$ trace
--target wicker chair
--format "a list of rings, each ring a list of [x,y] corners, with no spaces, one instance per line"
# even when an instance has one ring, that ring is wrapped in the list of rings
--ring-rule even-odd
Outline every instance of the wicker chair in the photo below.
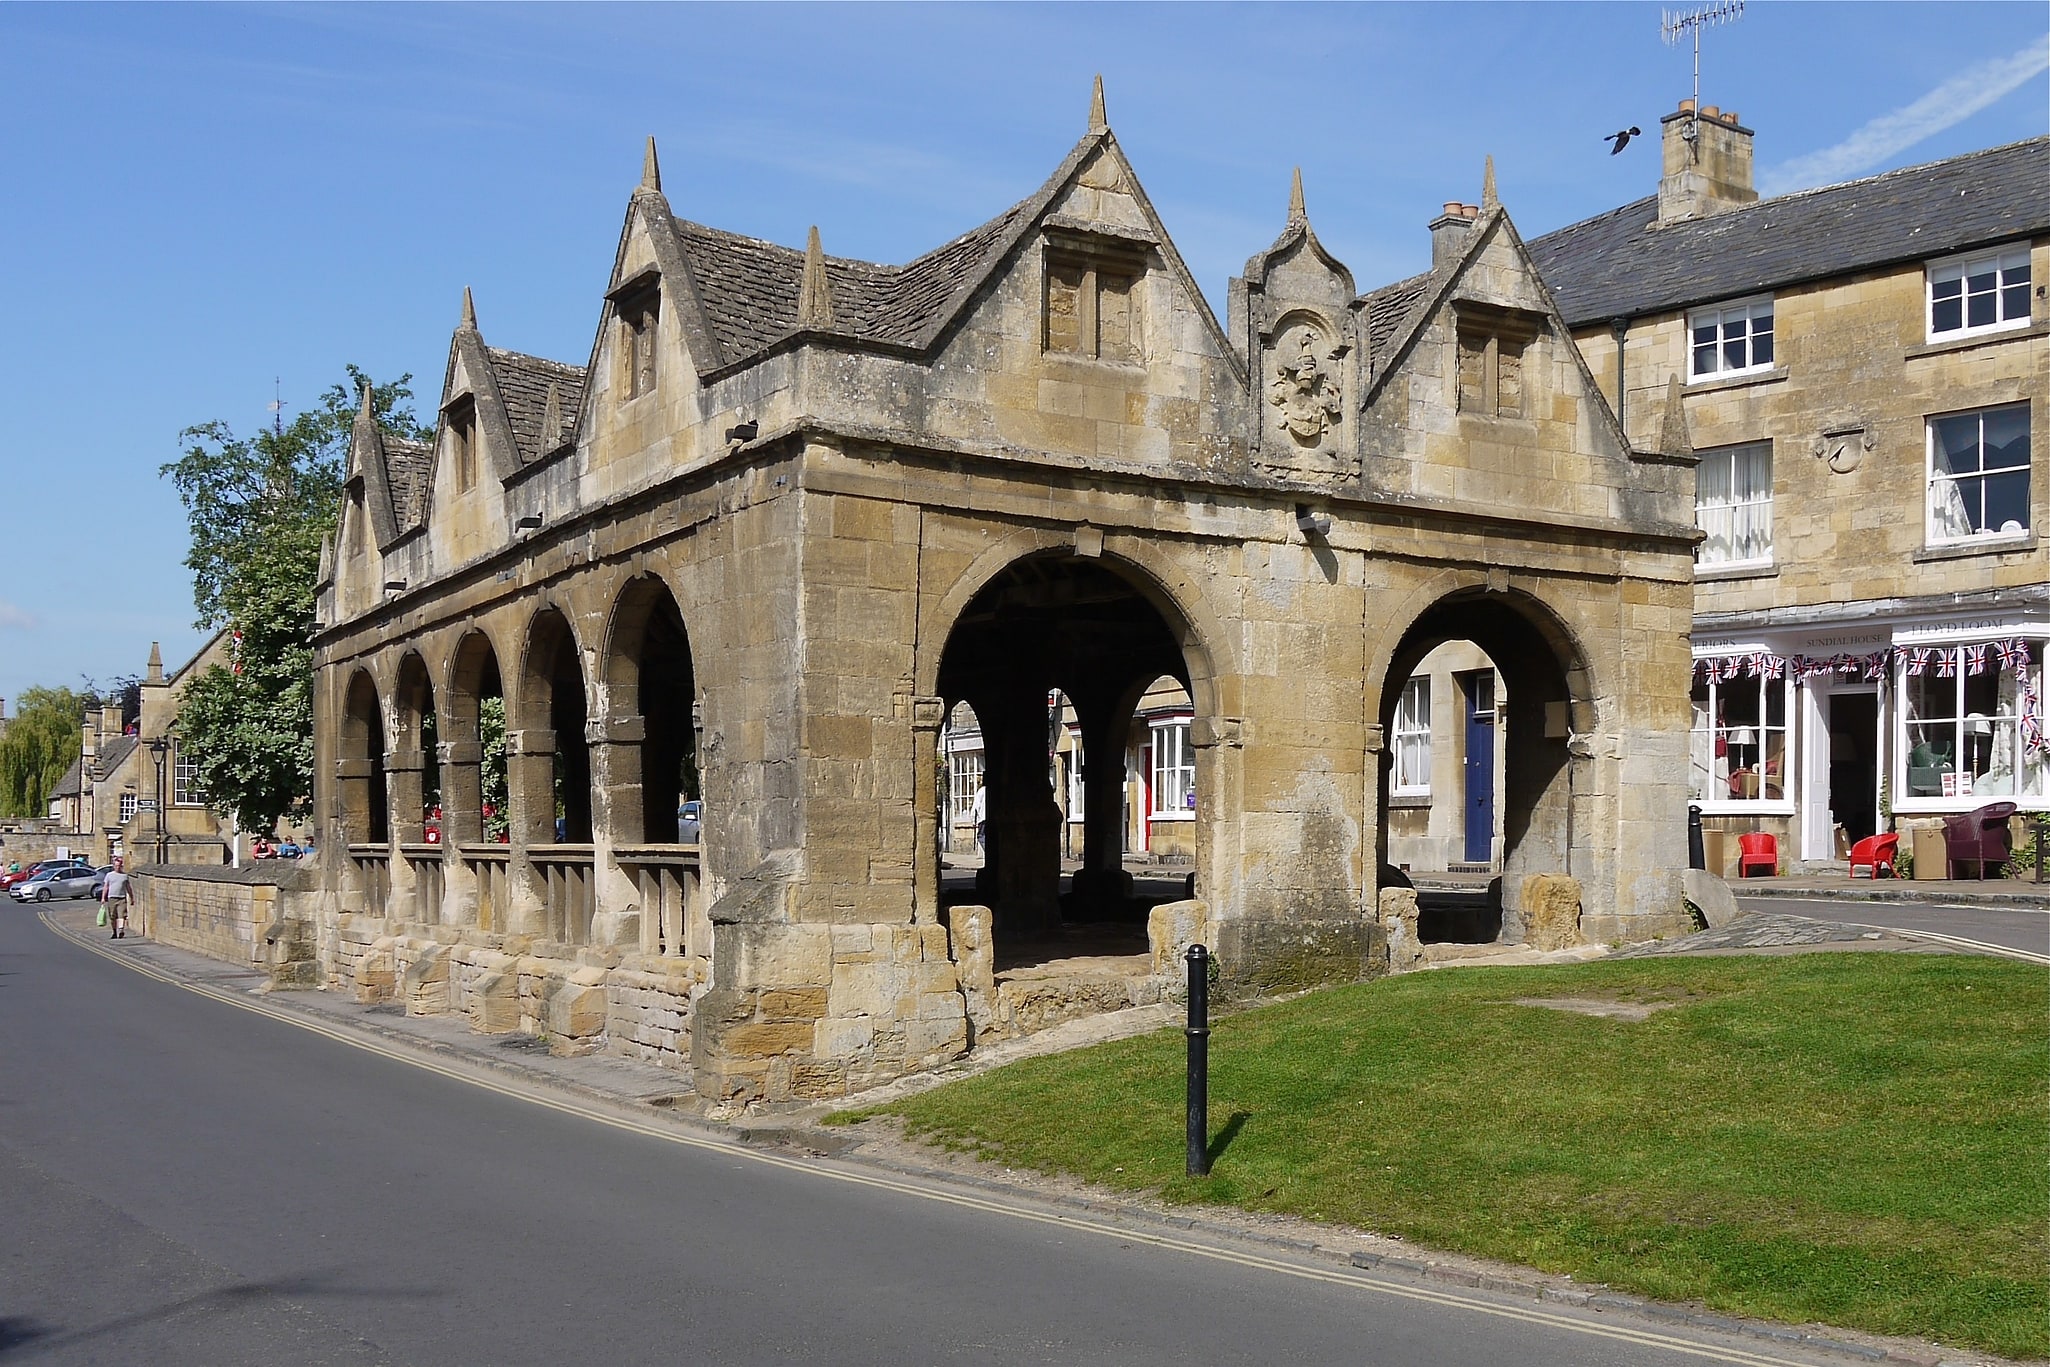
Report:
[[[1958,865],[1975,864],[1975,877],[1984,879],[1988,863],[1993,865],[1997,877],[2011,855],[2011,835],[2008,822],[2018,808],[2014,802],[2001,802],[1988,805],[1967,814],[1945,818],[1946,878],[1956,878]]]

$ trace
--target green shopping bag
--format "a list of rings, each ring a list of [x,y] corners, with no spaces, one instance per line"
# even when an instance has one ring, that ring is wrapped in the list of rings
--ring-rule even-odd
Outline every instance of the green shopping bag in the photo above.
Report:
[[[107,911],[106,906],[103,901],[100,907],[97,918],[96,925],[103,927],[107,925]]]

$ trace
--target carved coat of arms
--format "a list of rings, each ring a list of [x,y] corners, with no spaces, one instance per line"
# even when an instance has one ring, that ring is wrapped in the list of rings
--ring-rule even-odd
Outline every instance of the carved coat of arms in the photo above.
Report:
[[[1307,327],[1298,334],[1293,357],[1277,364],[1268,402],[1279,410],[1280,426],[1303,445],[1314,445],[1340,420],[1342,406],[1339,380],[1316,357],[1316,335]]]

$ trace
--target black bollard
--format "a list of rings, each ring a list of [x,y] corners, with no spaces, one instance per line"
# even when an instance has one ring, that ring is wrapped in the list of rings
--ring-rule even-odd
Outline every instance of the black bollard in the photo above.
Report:
[[[1688,810],[1688,845],[1689,867],[1698,870],[1705,870],[1706,866],[1701,806],[1690,803]]]
[[[1192,944],[1187,952],[1188,978],[1187,1007],[1187,1063],[1186,1172],[1193,1176],[1207,1175],[1210,1169],[1207,1118],[1207,1042],[1210,1031],[1207,1024],[1208,952],[1203,944]]]

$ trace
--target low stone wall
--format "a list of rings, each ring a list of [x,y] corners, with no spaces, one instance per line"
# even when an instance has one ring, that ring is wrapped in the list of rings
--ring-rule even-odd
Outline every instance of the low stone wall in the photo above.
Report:
[[[703,960],[573,946],[522,935],[405,923],[359,913],[334,914],[320,936],[329,982],[352,992],[360,1003],[401,1005],[409,1016],[457,1015],[480,1033],[523,1033],[547,1040],[551,1052],[567,1055],[605,1051],[683,1069],[690,1065],[692,1012],[707,983],[709,965]]]
[[[84,858],[92,848],[92,837],[85,833],[30,829],[0,830],[0,868],[17,861],[25,867],[40,861],[59,857],[59,849]]]
[[[294,960],[299,936],[285,933],[272,943],[265,936],[291,921],[304,876],[295,866],[239,868],[172,864],[142,866],[132,871],[138,926],[150,939],[226,961],[275,968]]]

